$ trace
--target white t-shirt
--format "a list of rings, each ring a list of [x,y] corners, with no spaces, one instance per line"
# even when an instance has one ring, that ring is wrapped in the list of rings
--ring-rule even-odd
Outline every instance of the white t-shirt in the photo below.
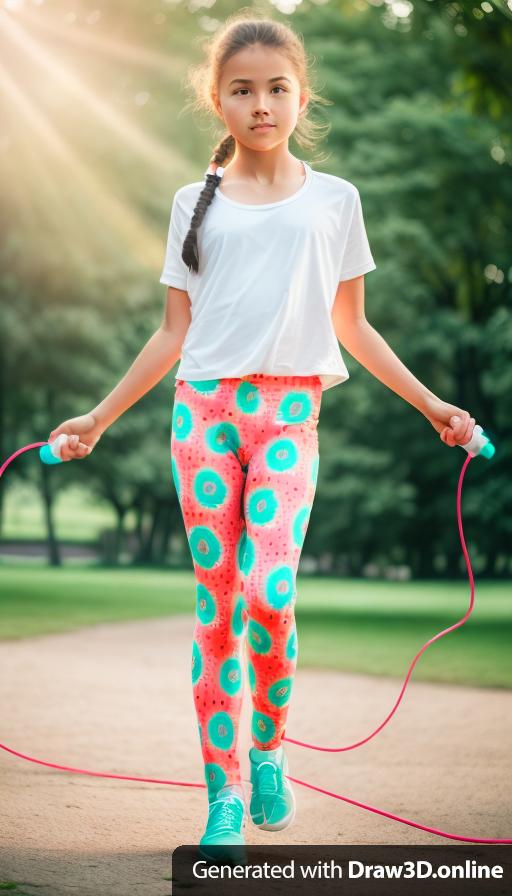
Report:
[[[181,258],[183,244],[204,180],[179,187],[173,198],[164,267],[159,282],[187,291],[191,302],[191,322],[182,347],[181,359],[175,379],[198,380],[243,376],[257,372],[276,375],[320,375],[323,391],[349,378],[330,315],[339,283],[376,269],[367,238],[358,188],[345,179],[314,170],[304,161],[306,178],[299,190],[285,200],[257,205],[236,202],[220,192],[222,180],[198,230],[199,273],[191,272]]]

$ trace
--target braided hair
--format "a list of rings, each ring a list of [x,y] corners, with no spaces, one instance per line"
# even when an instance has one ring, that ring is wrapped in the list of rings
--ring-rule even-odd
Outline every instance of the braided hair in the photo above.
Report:
[[[224,64],[235,54],[246,47],[258,45],[274,49],[286,55],[294,68],[301,88],[307,92],[310,104],[332,105],[332,101],[324,98],[313,87],[307,58],[302,38],[287,25],[255,13],[251,8],[233,13],[211,39],[205,39],[206,61],[189,69],[189,82],[195,92],[197,99],[191,106],[197,111],[205,111],[209,114],[215,110],[214,96],[217,92],[217,86]],[[199,261],[197,231],[215,194],[223,173],[223,163],[232,159],[235,153],[236,141],[230,133],[219,141],[212,154],[205,176],[205,183],[198,198],[182,248],[182,258],[189,270],[199,273]],[[307,111],[303,110],[296,124],[294,136],[300,147],[307,149],[314,149],[319,136],[324,136],[330,129],[330,124],[323,125],[309,119]]]
[[[220,169],[220,175],[216,173],[217,168],[227,159],[232,157],[235,147],[235,138],[229,134],[219,142],[210,159],[210,163],[206,175],[206,182],[198,198],[191,221],[189,229],[184,241],[182,251],[182,259],[187,265],[189,269],[197,273],[199,268],[199,261],[197,241],[197,230],[203,220],[208,207],[213,199],[216,190],[221,178],[224,169]]]

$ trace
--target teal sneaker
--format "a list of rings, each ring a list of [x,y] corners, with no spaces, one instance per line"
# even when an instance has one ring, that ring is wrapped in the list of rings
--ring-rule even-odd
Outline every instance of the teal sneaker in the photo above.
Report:
[[[217,860],[232,860],[237,863],[245,861],[245,843],[243,832],[246,816],[246,810],[243,790],[241,786],[235,784],[222,787],[210,803],[207,825],[204,833],[199,843],[199,851],[205,858]]]
[[[250,812],[253,823],[258,827],[264,830],[273,831],[283,830],[291,824],[295,816],[296,803],[292,787],[286,776],[288,771],[288,763],[282,744],[276,750],[265,751],[252,747],[249,752],[252,790],[250,806]]]

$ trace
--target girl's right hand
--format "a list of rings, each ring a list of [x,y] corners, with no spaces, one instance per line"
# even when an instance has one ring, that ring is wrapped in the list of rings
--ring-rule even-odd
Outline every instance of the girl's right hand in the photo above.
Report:
[[[68,461],[74,459],[82,459],[90,454],[104,431],[98,423],[93,414],[88,413],[63,422],[50,433],[48,441],[52,442],[62,433],[68,435],[68,441],[61,446],[61,460]]]

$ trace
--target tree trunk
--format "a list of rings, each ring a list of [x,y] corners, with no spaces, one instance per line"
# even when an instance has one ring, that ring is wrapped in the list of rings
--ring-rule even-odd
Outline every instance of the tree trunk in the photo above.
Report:
[[[46,464],[40,463],[43,502],[47,533],[48,558],[50,566],[61,566],[62,563],[58,541],[56,537],[53,516],[53,498],[50,486],[50,470]]]

